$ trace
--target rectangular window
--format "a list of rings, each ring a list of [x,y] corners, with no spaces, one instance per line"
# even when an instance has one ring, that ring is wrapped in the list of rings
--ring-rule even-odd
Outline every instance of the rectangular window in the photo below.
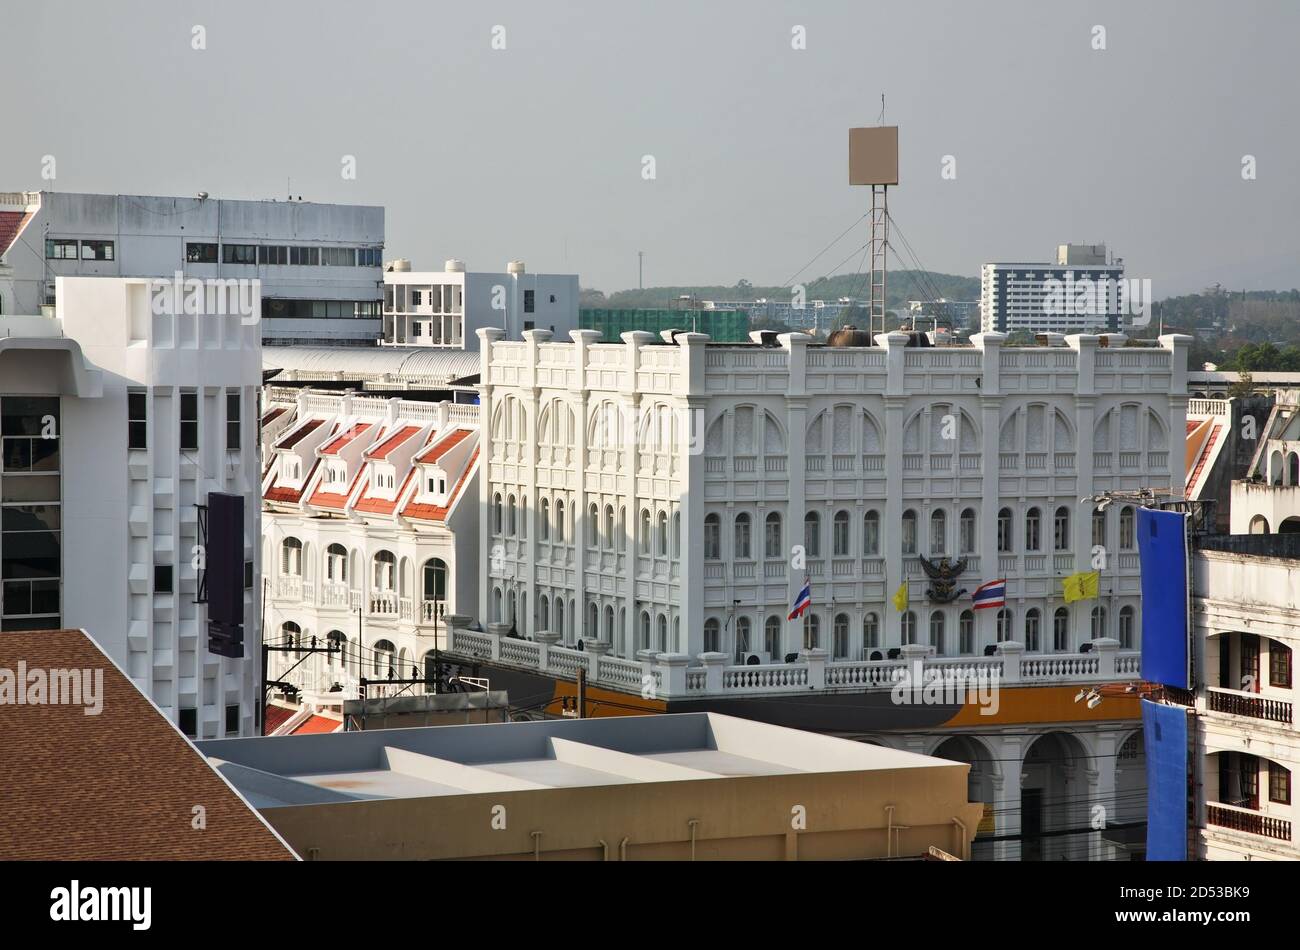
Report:
[[[238,733],[240,724],[240,708],[238,704],[230,704],[225,707],[225,732],[229,735]]]
[[[249,560],[244,562],[244,590],[252,590],[254,586],[254,565],[253,561]]]
[[[1270,687],[1290,689],[1292,685],[1292,674],[1291,665],[1292,653],[1291,649],[1274,640],[1269,645],[1269,661]]]
[[[133,449],[147,449],[147,393],[133,391],[128,393],[128,448]]]
[[[46,258],[60,260],[76,260],[78,256],[78,241],[70,239],[50,239],[46,238]]]
[[[535,310],[535,290],[524,290],[524,313],[533,313]]]
[[[320,264],[320,248],[316,247],[300,246],[294,246],[290,248],[290,262],[292,265],[307,266],[314,266]]]
[[[356,249],[357,261],[357,266],[370,267],[377,267],[382,265],[382,249],[377,247],[372,247],[368,248],[360,248]]]
[[[197,737],[197,710],[193,708],[182,708],[179,712],[179,720],[178,724],[181,731],[188,737],[193,738]]]
[[[264,265],[284,265],[288,263],[288,246],[278,246],[264,245],[258,247],[258,263]]]
[[[182,393],[180,397],[180,447],[182,451],[192,451],[198,449],[198,401],[197,393]]]
[[[321,255],[321,264],[325,266],[356,266],[355,248],[346,248],[328,247],[320,249]]]
[[[1290,771],[1278,763],[1269,760],[1269,802],[1284,804],[1291,804],[1291,792]]]
[[[245,244],[223,244],[223,262],[233,264],[246,264],[251,265],[257,263],[257,245]]]
[[[226,392],[226,450],[231,451],[239,451],[241,446],[241,405],[240,392],[236,390]]]
[[[173,571],[171,565],[160,565],[155,565],[154,578],[154,593],[159,594],[168,594],[173,592]]]
[[[81,259],[96,261],[113,261],[115,249],[114,242],[105,240],[83,240],[81,244]]]
[[[218,245],[214,243],[191,243],[187,242],[185,246],[186,256],[186,263],[216,263],[218,258]]]

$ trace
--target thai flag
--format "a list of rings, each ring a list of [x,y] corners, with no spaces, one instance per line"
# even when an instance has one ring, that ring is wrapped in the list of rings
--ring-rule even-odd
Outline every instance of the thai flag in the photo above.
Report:
[[[795,600],[793,607],[787,619],[792,621],[797,619],[812,606],[810,581],[806,578],[805,583]]]
[[[993,608],[1000,608],[1005,606],[1005,592],[1006,582],[1004,578],[985,583],[976,589],[972,596],[974,609]]]

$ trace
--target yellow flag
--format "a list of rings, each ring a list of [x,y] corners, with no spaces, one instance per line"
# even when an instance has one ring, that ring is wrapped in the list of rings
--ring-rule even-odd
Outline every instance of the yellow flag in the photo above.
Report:
[[[900,586],[893,597],[893,604],[897,610],[901,612],[907,610],[909,603],[909,597],[908,584],[905,580]]]
[[[1090,572],[1080,572],[1070,575],[1063,579],[1064,599],[1066,603],[1099,597],[1099,570]]]

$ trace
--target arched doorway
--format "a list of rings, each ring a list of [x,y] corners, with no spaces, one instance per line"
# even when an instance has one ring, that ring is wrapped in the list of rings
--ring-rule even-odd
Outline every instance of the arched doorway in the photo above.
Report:
[[[1021,807],[1020,811],[1021,861],[1088,860],[1092,831],[1088,822],[1089,793],[1087,771],[1090,758],[1078,738],[1062,732],[1049,732],[1035,739],[1025,753],[1021,771]]]

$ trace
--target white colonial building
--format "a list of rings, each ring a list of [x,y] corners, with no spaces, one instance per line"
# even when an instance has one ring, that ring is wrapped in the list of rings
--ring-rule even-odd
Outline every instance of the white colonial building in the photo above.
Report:
[[[1296,699],[1293,659],[1300,646],[1300,534],[1211,536],[1199,539],[1193,562],[1194,641],[1199,658],[1198,688],[1192,699],[1196,709],[1194,737],[1197,798],[1194,819],[1199,858],[1211,860],[1296,860],[1300,854],[1293,831],[1299,819],[1292,783],[1300,761],[1300,735],[1293,712]]]
[[[86,629],[142,690],[190,736],[208,738],[252,733],[260,689],[255,620],[259,615],[257,542],[259,532],[256,418],[261,367],[256,287],[251,298],[253,319],[244,319],[227,299],[220,314],[175,312],[170,294],[155,297],[150,280],[99,277],[58,277],[55,316],[0,317],[0,414],[3,418],[2,527],[0,541],[3,605],[0,630],[76,628]],[[211,491],[244,495],[244,657],[234,658],[209,653],[207,605],[198,602],[201,544],[200,511]],[[206,296],[211,305],[224,288]]]
[[[450,615],[475,610],[477,598],[478,545],[477,474],[479,410],[478,406],[267,386],[261,427],[265,466],[262,485],[267,596],[264,638],[271,647],[295,647],[293,652],[272,651],[268,657],[269,678],[295,684],[302,698],[320,705],[355,696],[359,679],[413,678],[413,668],[423,677],[427,655],[445,642]],[[297,651],[312,644],[338,647],[336,655],[309,655]]]
[[[801,334],[782,336],[780,346],[710,345],[704,336],[680,333],[672,345],[632,332],[620,344],[599,343],[593,331],[576,331],[573,342],[557,343],[541,330],[509,343],[487,330],[482,371],[488,476],[480,484],[484,509],[518,508],[519,518],[490,517],[482,526],[482,548],[502,548],[480,593],[480,615],[525,632],[556,631],[565,642],[604,640],[618,657],[649,649],[691,655],[718,650],[743,663],[751,653],[770,663],[810,645],[838,660],[867,660],[873,650],[927,643],[939,655],[978,655],[990,644],[1017,640],[1031,653],[1072,652],[1090,640],[1109,636],[1136,650],[1140,606],[1132,508],[1118,504],[1099,511],[1079,500],[1109,490],[1156,489],[1182,495],[1186,337],[1164,337],[1159,348],[1100,348],[1095,337],[1073,337],[1061,347],[1004,349],[1001,334],[981,334],[974,347],[908,349],[906,334],[882,335],[878,347],[809,347]],[[972,612],[969,596],[928,598],[922,557],[963,561],[955,586],[970,592],[986,581],[1007,579],[1006,609]],[[1106,554],[1099,600],[1065,606],[1060,578],[1092,567],[1097,546]],[[801,630],[784,620],[807,576],[814,602]],[[900,613],[888,605],[904,581],[910,606]]]

